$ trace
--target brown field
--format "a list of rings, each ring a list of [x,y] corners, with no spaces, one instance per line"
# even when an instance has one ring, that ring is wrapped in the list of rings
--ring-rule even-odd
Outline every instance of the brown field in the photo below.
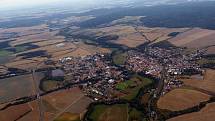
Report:
[[[107,27],[94,29],[86,29],[74,32],[73,34],[91,35],[101,36],[110,35],[118,35],[120,39],[111,41],[111,42],[123,45],[130,47],[136,47],[149,41],[156,41],[157,42],[165,40],[170,38],[172,37],[168,36],[170,33],[175,32],[183,32],[189,29],[185,28],[178,28],[180,29],[174,28],[170,29],[164,28],[153,28],[141,27],[137,27],[129,25],[117,24],[118,25],[113,24],[113,25]],[[117,20],[112,23],[125,22],[126,20],[127,19],[132,19],[134,20],[138,18],[124,18],[121,20]]]
[[[26,103],[27,104],[23,104],[12,107],[7,108],[6,110],[0,111],[0,121],[12,121],[16,120],[22,115],[30,111],[31,111],[31,110],[30,106]]]
[[[71,89],[57,92],[55,92],[46,96],[42,97],[43,101],[43,110],[44,110],[46,114],[50,114],[49,117],[52,121],[53,120],[57,118],[66,112],[78,114],[80,114],[80,115],[86,111],[86,109],[91,102],[92,102],[89,98],[85,97],[81,90],[80,89],[75,87]]]
[[[207,104],[207,106],[200,111],[198,112],[196,112],[189,114],[182,115],[168,120],[166,121],[214,121],[215,117],[215,103],[210,103],[212,104]]]
[[[184,34],[181,34],[176,37],[169,40],[169,42],[170,42],[175,45],[178,46],[192,48],[201,48],[212,45],[215,45],[214,37],[215,33],[215,31],[214,30],[210,30],[204,29],[195,28],[193,29],[188,31],[183,33]]]
[[[206,94],[193,90],[185,89],[176,89],[168,93],[159,99],[157,104],[159,109],[165,109],[173,111],[177,111],[182,110],[189,108],[190,108],[197,105],[201,102],[209,100],[210,96]]]
[[[63,113],[61,116],[54,120],[55,121],[79,121],[80,119],[80,115],[78,114],[67,113]]]
[[[13,57],[15,58],[9,59],[12,61],[8,61],[3,65],[9,68],[17,68],[27,70],[34,68],[37,64],[46,60],[48,59],[45,57],[33,57],[28,59],[24,59],[20,56],[17,55],[21,54],[38,51],[44,51],[49,55],[51,55],[53,60],[57,61],[62,58],[70,56],[78,57],[82,56],[91,55],[97,53],[109,53],[110,51],[108,49],[85,44],[81,42],[77,44],[78,43],[69,42],[65,41],[65,38],[61,36],[57,36],[55,35],[59,32],[58,31],[54,31],[50,32],[48,26],[44,24],[45,25],[41,25],[30,27],[20,27],[8,29],[1,30],[0,33],[0,37],[4,36],[4,32],[8,32],[10,33],[14,32],[18,33],[18,37],[16,38],[12,38],[10,39],[15,39],[15,41],[7,40],[5,41],[10,41],[9,44],[12,48],[13,47],[19,46],[23,44],[27,44],[31,43],[32,45],[39,46],[39,47],[35,49],[31,49],[18,52],[15,53],[9,56]],[[89,17],[84,17],[83,19],[92,18],[88,16]],[[75,18],[77,19],[81,19],[83,18]],[[2,62],[4,61],[3,59]]]
[[[145,43],[146,42],[148,41],[140,34],[138,33],[131,33],[133,34],[129,34],[125,36],[121,37],[116,41],[113,43],[115,43],[128,46],[129,47],[137,47],[137,46]]]
[[[35,88],[31,74],[27,75],[25,75],[13,77],[5,79],[1,79],[0,82],[0,103],[3,103],[8,102],[15,99],[27,96],[31,96],[31,95],[35,94]],[[36,78],[36,80],[40,80],[43,76],[43,74],[41,73],[37,73]],[[36,86],[39,86],[39,82],[38,85]]]
[[[92,100],[87,97],[86,98],[80,89],[75,87],[76,88],[73,88],[68,90],[64,90],[56,92],[46,95],[42,97],[42,102],[41,111],[43,112],[44,116],[44,121],[52,121],[57,118],[60,117],[66,113],[76,114],[81,116],[85,113],[88,106],[92,101]],[[13,121],[23,115],[25,115],[17,121],[38,121],[39,119],[39,112],[38,101],[34,101],[24,104],[18,105],[10,107],[2,111],[0,111],[0,121]],[[11,114],[12,113],[15,115],[11,116]],[[24,114],[28,111],[30,111],[26,114]]]
[[[112,52],[110,50],[105,48],[97,47],[90,45],[85,44],[81,42],[79,43],[78,43],[75,45],[76,47],[72,49],[63,51],[59,51],[52,54],[53,55],[53,59],[55,60],[59,60],[60,58],[69,57],[80,57],[94,54],[99,53],[108,53]]]
[[[188,79],[181,79],[185,84],[186,85],[193,87],[194,87],[208,91],[211,91],[209,92],[215,93],[215,77],[214,79],[215,75],[215,70],[207,69],[204,75],[204,79],[203,80],[193,79],[192,78]]]
[[[81,114],[84,113],[89,105],[89,104],[93,102],[93,100],[87,97],[84,97],[82,98],[68,109],[66,112],[75,113]]]
[[[38,121],[39,119],[39,112],[38,103],[35,101],[32,102],[31,103],[30,101],[29,106],[32,110],[32,111],[18,120],[19,121]],[[18,106],[16,106],[11,107],[14,108],[18,111],[21,110],[16,107]]]
[[[215,44],[214,46],[208,47],[207,50],[206,54],[215,54]]]

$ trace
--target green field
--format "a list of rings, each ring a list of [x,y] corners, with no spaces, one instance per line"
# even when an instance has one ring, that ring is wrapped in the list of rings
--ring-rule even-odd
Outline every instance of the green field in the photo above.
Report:
[[[136,109],[131,107],[127,104],[117,104],[113,105],[97,105],[93,108],[93,112],[90,114],[89,118],[93,121],[124,121],[142,121],[144,117],[144,114],[140,111],[136,110]]]
[[[56,89],[59,82],[58,81],[50,80],[43,80],[45,81],[41,81],[40,87],[42,91],[46,92],[51,90]]]
[[[143,77],[137,74],[134,74],[129,81],[124,82],[120,83],[116,86],[117,89],[121,89],[121,91],[125,91],[129,93],[127,95],[123,97],[123,99],[130,100],[134,99],[138,94],[141,88],[143,88],[148,85],[152,83],[152,80],[148,78]],[[132,88],[129,87],[132,85]]]
[[[26,46],[16,46],[15,48],[14,46],[15,52],[16,53],[22,52],[26,50],[27,50],[28,47]]]
[[[134,81],[132,80],[127,80],[127,81],[119,83],[116,85],[116,89],[119,90],[123,91],[127,89],[127,88],[133,84],[134,84]]]
[[[197,62],[199,65],[210,64],[215,64],[215,59],[209,59],[203,58]]]
[[[9,56],[13,54],[14,53],[6,50],[0,50],[0,57],[4,57]]]
[[[93,111],[90,116],[90,120],[91,119],[94,121],[98,121],[98,120],[101,115],[102,114],[103,114],[108,107],[109,106],[103,105],[96,105],[93,110]]]
[[[123,65],[126,61],[127,56],[127,52],[124,53],[118,52],[113,56],[113,60],[114,64],[119,65]]]
[[[143,117],[143,113],[139,111],[134,108],[131,108],[129,111],[129,121],[142,121]]]
[[[93,121],[102,121],[106,120],[111,121],[126,121],[128,118],[128,105],[126,104],[118,104],[109,106],[105,105],[96,105],[93,110],[94,111],[90,114],[89,118]]]

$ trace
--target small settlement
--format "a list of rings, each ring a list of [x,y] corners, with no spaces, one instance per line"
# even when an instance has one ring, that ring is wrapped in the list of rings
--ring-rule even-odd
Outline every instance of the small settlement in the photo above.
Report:
[[[62,68],[65,74],[65,79],[63,84],[68,84],[75,83],[81,85],[81,87],[86,94],[87,95],[95,100],[111,100],[119,98],[114,93],[119,90],[116,88],[118,83],[126,82],[130,77],[128,72],[135,73],[143,73],[163,80],[165,84],[162,90],[162,95],[170,91],[175,88],[181,87],[184,83],[176,78],[176,77],[184,74],[195,73],[201,73],[202,71],[196,61],[201,57],[201,53],[197,53],[199,52],[188,54],[184,54],[183,49],[179,48],[173,48],[167,49],[156,47],[148,47],[143,50],[128,50],[127,55],[124,65],[120,66],[115,65],[112,61],[111,55],[107,54],[102,54],[98,53],[94,55],[91,55],[83,57],[76,58],[72,57],[68,57],[60,59],[58,63]]]

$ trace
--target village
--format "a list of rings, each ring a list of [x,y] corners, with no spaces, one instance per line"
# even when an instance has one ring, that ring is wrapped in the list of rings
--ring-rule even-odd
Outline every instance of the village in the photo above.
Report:
[[[165,49],[157,47],[147,47],[144,51],[130,50],[128,52],[125,64],[123,66],[119,66],[115,65],[112,61],[111,55],[107,54],[102,54],[98,53],[96,54],[78,58],[70,57],[63,58],[59,60],[58,65],[60,65],[64,74],[64,80],[61,84],[61,86],[67,84],[76,83],[80,83],[81,88],[86,94],[86,95],[90,97],[96,101],[101,100],[105,101],[108,100],[119,99],[114,93],[121,90],[116,88],[119,83],[126,82],[132,76],[127,72],[138,73],[143,73],[160,79],[164,81],[164,87],[162,87],[162,93],[163,95],[168,92],[175,88],[181,87],[184,83],[176,78],[179,76],[184,75],[191,73],[201,73],[202,71],[196,61],[200,56],[201,53],[193,53],[189,55],[184,54],[182,49]],[[162,72],[165,71],[165,73]]]

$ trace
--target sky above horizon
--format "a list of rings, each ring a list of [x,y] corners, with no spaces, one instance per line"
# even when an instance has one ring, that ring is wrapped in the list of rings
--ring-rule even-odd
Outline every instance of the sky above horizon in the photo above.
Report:
[[[58,2],[62,0],[0,0],[1,9],[2,8],[9,8],[7,9],[16,7],[29,6],[38,5],[50,3],[54,2]]]
[[[113,3],[124,2],[131,1],[129,0],[0,0],[0,10],[8,10],[12,9],[28,7],[32,7],[40,5],[54,4],[53,3],[56,5],[68,5],[68,4],[72,6],[73,5],[75,7],[83,7],[90,6],[101,5]]]
[[[177,0],[145,0],[0,0],[0,9],[10,9],[26,7],[30,7],[38,5],[44,5],[52,3],[62,4],[66,4],[69,3],[76,6],[73,7],[87,6],[86,5],[90,6],[91,5],[100,5],[110,3],[116,4],[120,2],[120,3],[124,2],[123,3],[136,1],[147,2],[162,2],[175,1],[179,1]],[[206,0],[187,0],[188,1],[208,1]],[[186,1],[186,0],[182,0],[182,1]]]

